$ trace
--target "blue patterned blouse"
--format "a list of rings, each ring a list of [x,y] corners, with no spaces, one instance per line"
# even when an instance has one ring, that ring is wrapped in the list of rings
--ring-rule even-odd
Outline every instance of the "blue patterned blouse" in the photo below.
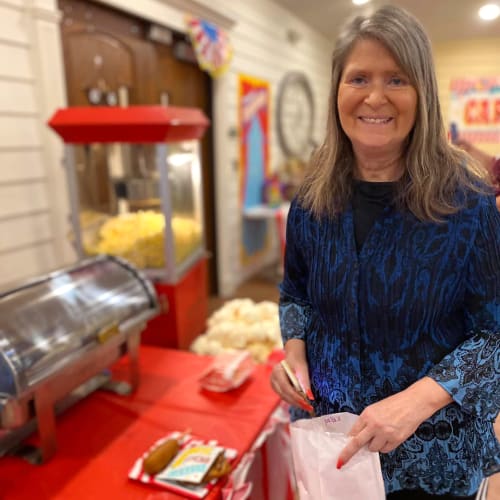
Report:
[[[430,376],[449,392],[454,401],[420,425],[415,434],[392,452],[380,455],[387,493],[404,489],[422,489],[432,494],[470,495],[477,491],[482,478],[500,470],[500,445],[494,434],[493,422],[500,409],[500,328],[499,324],[500,244],[500,218],[493,197],[471,194],[465,208],[439,224],[419,221],[411,213],[388,207],[369,232],[359,254],[355,246],[352,208],[348,207],[338,218],[317,220],[294,200],[288,214],[284,279],[280,288],[280,322],[284,342],[292,338],[305,339],[316,415],[346,411],[358,414],[367,406],[404,389],[424,376]],[[293,408],[292,419],[305,418],[306,413]]]

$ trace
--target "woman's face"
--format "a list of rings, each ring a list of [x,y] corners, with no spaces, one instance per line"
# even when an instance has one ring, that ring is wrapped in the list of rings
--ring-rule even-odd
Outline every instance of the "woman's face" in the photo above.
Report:
[[[338,111],[342,128],[351,141],[354,152],[367,154],[374,153],[400,154],[404,143],[415,122],[418,96],[416,90],[409,82],[407,75],[403,72],[387,49],[380,43],[374,40],[366,39],[356,42],[347,58],[340,80],[337,101]]]

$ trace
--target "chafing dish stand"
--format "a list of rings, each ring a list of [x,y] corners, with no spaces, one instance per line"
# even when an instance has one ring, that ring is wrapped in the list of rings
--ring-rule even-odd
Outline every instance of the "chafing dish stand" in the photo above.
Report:
[[[148,320],[157,314],[157,300],[154,288],[133,266],[123,260],[108,256],[98,256],[25,283],[11,290],[0,292],[0,456],[17,452],[33,463],[39,463],[50,458],[56,452],[56,414],[70,406],[98,387],[102,387],[122,393],[127,393],[136,388],[139,381],[138,350],[140,335]],[[125,354],[129,357],[129,384],[111,380],[109,366]],[[25,446],[22,442],[38,427],[40,445],[36,448]]]

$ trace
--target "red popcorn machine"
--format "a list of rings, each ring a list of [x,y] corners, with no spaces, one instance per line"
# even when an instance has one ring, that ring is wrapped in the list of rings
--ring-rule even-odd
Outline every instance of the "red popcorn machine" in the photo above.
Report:
[[[195,337],[204,331],[207,314],[208,296],[201,170],[199,144],[210,122],[200,110],[193,108],[170,107],[153,105],[121,107],[71,107],[58,110],[49,121],[49,126],[57,132],[65,143],[65,160],[71,209],[71,239],[80,258],[104,254],[112,255],[129,261],[154,283],[161,311],[148,325],[141,338],[141,342],[172,348],[187,348]]]

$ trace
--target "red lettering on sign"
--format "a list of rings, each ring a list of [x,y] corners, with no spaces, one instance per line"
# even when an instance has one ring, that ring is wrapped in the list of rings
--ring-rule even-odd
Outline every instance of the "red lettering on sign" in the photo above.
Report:
[[[488,124],[489,120],[488,112],[489,102],[487,99],[472,99],[467,101],[464,112],[465,116],[465,123],[469,125]]]
[[[494,102],[493,115],[493,123],[495,124],[499,124],[500,122],[500,99],[496,99]]]

